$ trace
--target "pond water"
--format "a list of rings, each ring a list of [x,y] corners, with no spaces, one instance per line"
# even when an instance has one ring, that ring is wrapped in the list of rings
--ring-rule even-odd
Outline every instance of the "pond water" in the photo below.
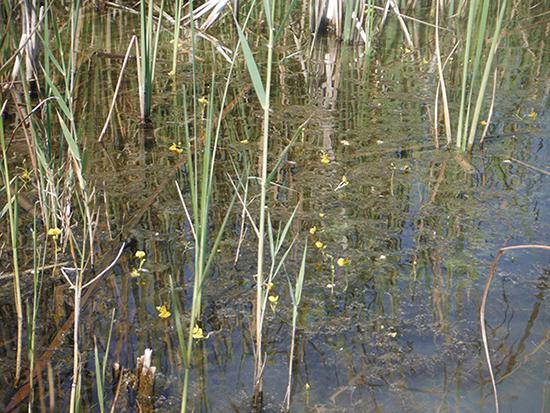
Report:
[[[479,308],[491,261],[503,245],[550,244],[550,131],[548,49],[544,36],[533,30],[530,48],[511,35],[503,41],[498,68],[498,92],[492,124],[484,145],[467,154],[444,150],[442,133],[438,150],[433,131],[433,110],[437,77],[430,45],[411,53],[402,47],[397,23],[392,21],[370,59],[359,48],[324,39],[299,55],[291,42],[279,51],[273,88],[271,139],[273,153],[279,153],[302,123],[308,121],[283,165],[268,199],[274,224],[287,222],[297,202],[301,202],[290,230],[298,238],[284,271],[294,280],[306,238],[309,244],[304,290],[299,310],[291,400],[291,412],[465,412],[494,411],[492,389],[480,335]],[[134,71],[127,75],[111,127],[103,144],[97,144],[122,60],[91,51],[123,54],[130,37],[121,27],[129,16],[101,15],[85,26],[78,98],[90,180],[96,187],[99,209],[95,253],[99,266],[110,261],[124,239],[131,243],[88,300],[82,316],[82,411],[98,411],[94,358],[94,338],[103,357],[114,309],[115,315],[108,359],[132,370],[145,348],[153,348],[153,364],[157,369],[154,404],[157,412],[178,411],[181,398],[183,366],[174,317],[160,320],[156,306],[178,304],[185,319],[189,314],[193,283],[193,245],[174,182],[181,179],[181,155],[168,151],[182,118],[182,91],[160,76],[155,84],[153,129],[141,129]],[[256,239],[238,204],[233,210],[212,273],[204,286],[202,328],[211,334],[195,346],[189,399],[194,412],[249,412],[254,366],[252,326]],[[487,303],[487,330],[502,411],[550,411],[550,299],[550,253],[523,249],[506,254],[499,264]],[[236,106],[225,115],[212,211],[212,230],[220,226],[233,191],[226,175],[247,164],[255,176],[262,113],[250,89],[248,73],[240,66],[230,89],[231,98],[239,96]],[[61,276],[46,274],[40,305],[37,354],[47,354],[39,387],[56,390],[54,411],[63,411],[68,402],[72,372],[72,340],[64,325],[72,310],[72,299]],[[264,412],[281,411],[287,386],[292,313],[286,278],[282,273],[273,283],[280,300],[265,322]],[[0,294],[0,359],[3,390],[12,378],[15,322],[8,292]],[[28,231],[30,218],[23,216],[23,263],[32,266],[32,241]],[[225,63],[203,40],[198,47],[210,59],[203,65],[214,68]],[[131,277],[136,249],[147,252],[141,276]],[[137,411],[131,396],[121,395],[117,411]],[[169,72],[170,47],[160,54],[159,74]],[[108,373],[106,395],[109,407],[117,390]],[[178,80],[190,82],[190,63],[184,60]],[[199,80],[200,95],[206,94],[212,83],[209,75]],[[0,398],[6,407],[16,392],[0,390]],[[350,259],[349,266],[339,267],[329,257]],[[46,352],[61,330],[67,337]],[[222,88],[223,74],[219,70],[215,87]],[[320,239],[327,248],[320,251],[313,244]],[[418,36],[428,36],[428,29],[417,27]],[[330,158],[328,165],[321,162],[323,151]],[[457,96],[451,80],[448,89]],[[33,296],[29,286],[24,298]],[[176,287],[172,295],[170,277]]]

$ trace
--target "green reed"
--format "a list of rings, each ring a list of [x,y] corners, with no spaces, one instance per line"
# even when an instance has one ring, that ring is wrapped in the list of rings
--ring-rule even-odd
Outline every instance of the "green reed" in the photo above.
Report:
[[[471,149],[474,145],[482,110],[484,105],[488,82],[501,38],[504,19],[507,9],[507,0],[500,2],[497,12],[498,16],[495,22],[491,38],[487,39],[489,9],[495,4],[489,0],[469,1],[468,6],[468,12],[466,22],[466,31],[464,37],[464,48],[461,56],[462,70],[460,85],[460,104],[458,110],[455,145],[462,150]]]
[[[272,12],[275,2],[263,1],[264,10],[269,36],[267,47],[268,53],[266,71],[266,79],[264,83],[246,37],[237,23],[237,28],[246,63],[254,88],[257,97],[263,110],[263,121],[261,141],[261,155],[260,162],[261,174],[259,182],[261,190],[260,196],[258,236],[255,315],[255,347],[254,394],[255,404],[261,404],[262,392],[262,380],[264,364],[263,360],[262,337],[262,327],[264,312],[264,296],[266,296],[264,282],[264,246],[266,226],[266,209],[268,165],[269,143],[270,97],[272,67],[273,63],[274,36],[275,32],[272,17]]]
[[[2,116],[0,116],[0,142],[3,160],[2,176],[4,181],[9,220],[10,238],[12,249],[12,260],[14,272],[14,297],[15,311],[17,319],[16,359],[15,372],[15,383],[18,383],[21,373],[22,345],[23,327],[23,313],[21,293],[21,285],[19,267],[18,244],[18,220],[17,186],[15,186],[15,192],[12,192],[12,182],[8,165],[4,126]],[[0,108],[3,104],[0,100]]]
[[[140,100],[141,118],[142,122],[150,122],[151,118],[151,114],[153,90],[153,85],[155,74],[156,63],[164,6],[164,0],[162,0],[158,20],[155,27],[153,8],[154,0],[140,0],[140,45],[139,50],[140,56],[138,59],[138,75]],[[175,30],[179,30],[178,23]],[[175,49],[174,53],[178,52]]]
[[[288,279],[288,284],[292,305],[292,328],[290,349],[289,360],[288,381],[287,389],[285,398],[287,403],[286,404],[287,411],[290,411],[291,393],[291,389],[293,369],[294,356],[295,338],[297,325],[298,309],[301,299],[303,288],[306,268],[307,246],[307,239],[302,256],[302,259],[299,271],[295,281],[295,285],[293,289],[290,279]]]
[[[267,194],[271,183],[283,159],[301,132],[301,128],[295,135],[285,149],[277,157],[273,168],[268,174],[268,162],[270,147],[270,114],[271,108],[270,101],[275,42],[280,32],[276,30],[273,19],[276,1],[263,0],[263,7],[264,18],[267,24],[268,35],[265,80],[262,80],[258,66],[243,30],[236,21],[239,37],[245,61],[253,86],[257,98],[263,111],[260,161],[260,174],[259,179],[260,191],[258,217],[258,224],[254,226],[258,240],[257,255],[256,288],[254,327],[255,339],[255,361],[253,389],[254,393],[254,406],[259,409],[262,403],[263,383],[263,372],[265,365],[263,350],[263,325],[273,281],[280,271],[295,241],[294,239],[281,255],[280,253],[288,235],[290,226],[296,214],[299,204],[294,210],[283,228],[279,226],[276,231],[272,223],[267,203]],[[271,260],[269,267],[265,261],[265,245],[267,235]],[[242,208],[247,208],[245,203]],[[248,187],[241,184],[241,187]],[[243,179],[248,180],[247,176]]]
[[[186,88],[183,89],[184,151],[187,168],[185,183],[188,188],[191,200],[189,209],[179,186],[178,193],[187,219],[190,226],[194,245],[194,276],[193,295],[188,327],[186,344],[184,344],[183,328],[178,319],[176,323],[178,337],[184,358],[185,368],[181,407],[182,412],[187,411],[188,392],[194,340],[201,339],[199,335],[203,286],[207,278],[235,200],[234,196],[226,213],[222,224],[218,229],[213,243],[209,242],[212,238],[209,229],[209,224],[214,188],[215,169],[224,108],[234,67],[234,60],[230,67],[220,104],[220,108],[216,120],[216,98],[215,73],[212,74],[212,81],[209,98],[202,97],[199,102],[197,87],[197,59],[192,58],[192,71],[193,75],[192,104],[193,134],[191,134],[187,121],[189,114]],[[195,29],[191,24],[192,45],[191,49],[192,57],[196,56]],[[190,20],[193,21],[193,1],[190,1]],[[179,308],[175,305],[176,318],[179,318]],[[182,136],[178,127],[177,136]]]
[[[48,246],[48,238],[46,237],[41,249],[39,246],[37,235],[37,215],[35,207],[32,235],[33,243],[33,284],[32,307],[32,312],[28,317],[27,323],[28,339],[29,379],[29,411],[33,411],[34,393],[34,375],[35,353],[37,321],[40,300],[42,289],[43,275],[43,271],[46,261]]]
[[[170,75],[175,78],[177,69],[177,57],[180,38],[181,14],[182,7],[183,5],[182,0],[176,0],[174,5],[175,9],[174,18],[173,45],[172,69],[171,70]]]
[[[102,360],[100,360],[96,337],[94,335],[94,359],[96,382],[98,396],[99,408],[101,413],[105,413],[105,381],[110,345],[112,334],[113,327],[115,319],[115,309],[113,309],[111,315],[111,320],[107,340],[105,344],[105,349]]]

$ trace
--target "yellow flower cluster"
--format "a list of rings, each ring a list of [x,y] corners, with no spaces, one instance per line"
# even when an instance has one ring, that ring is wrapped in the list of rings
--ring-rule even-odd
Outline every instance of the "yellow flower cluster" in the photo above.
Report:
[[[180,144],[173,143],[172,144],[169,148],[169,152],[170,151],[176,154],[181,155],[184,151]]]
[[[47,231],[47,235],[52,237],[52,238],[55,242],[62,233],[62,230],[56,227],[52,228],[51,228]]]
[[[193,329],[192,334],[193,339],[204,339],[205,337],[203,331],[203,329],[196,324],[195,325]]]
[[[156,309],[157,309],[159,318],[164,319],[166,319],[170,317],[171,315],[166,306],[167,305],[163,305],[161,306],[157,306]]]

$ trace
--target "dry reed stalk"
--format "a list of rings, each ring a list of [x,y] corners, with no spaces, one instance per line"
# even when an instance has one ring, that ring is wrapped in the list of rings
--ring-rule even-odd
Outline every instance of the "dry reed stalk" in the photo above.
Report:
[[[499,413],[499,406],[497,388],[491,361],[487,337],[485,325],[485,309],[490,286],[497,268],[498,262],[507,251],[523,249],[541,249],[550,251],[550,246],[531,244],[527,244],[525,245],[520,245],[505,247],[501,248],[498,252],[490,267],[489,275],[484,289],[480,309],[479,311],[481,331],[484,350],[492,384],[493,390],[496,413]]]
[[[98,142],[101,142],[105,133],[106,133],[109,123],[113,113],[116,101],[122,81],[123,75],[129,59],[132,46],[137,43],[137,38],[134,34],[132,37],[126,53],[124,59],[122,66],[115,89],[109,111],[108,115],[105,122],[102,130],[98,139]]]

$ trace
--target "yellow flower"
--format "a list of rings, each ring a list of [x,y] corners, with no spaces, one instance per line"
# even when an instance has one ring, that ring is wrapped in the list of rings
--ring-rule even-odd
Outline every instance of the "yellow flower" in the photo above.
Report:
[[[326,214],[324,213],[319,213],[319,216],[322,220],[324,218]]]
[[[481,126],[486,126],[488,122],[485,120],[483,120],[480,122]]]
[[[322,241],[317,241],[316,240],[315,245],[318,249],[322,249],[325,245]]]
[[[193,327],[192,335],[193,339],[204,339],[205,337],[203,333],[203,331],[196,323],[194,329]]]
[[[135,254],[135,258],[137,258],[141,260],[143,260],[144,259],[146,254],[145,253],[145,252],[141,250],[137,250]]]
[[[166,306],[167,305],[163,305],[161,306],[157,306],[156,308],[158,312],[158,316],[163,319],[166,319],[170,317],[171,315]]]
[[[337,262],[338,266],[343,267],[345,267],[349,265],[350,263],[350,259],[348,258],[344,258],[340,257],[342,258],[338,258]]]
[[[47,231],[47,235],[52,237],[53,240],[58,240],[56,239],[60,236],[62,232],[60,228],[54,227],[56,228],[51,228]]]
[[[248,144],[249,142],[249,140],[248,139],[244,139],[239,142],[242,144]]]
[[[529,115],[529,116],[531,119],[531,120],[535,121],[537,117],[537,113],[535,111],[531,111]]]
[[[134,268],[131,273],[132,274],[130,274],[132,278],[136,278],[140,276],[140,273],[138,269]]]
[[[270,303],[270,307],[273,312],[275,312],[276,307],[279,299],[279,296],[270,295],[269,294],[268,299]]]
[[[268,282],[267,285],[267,290],[270,291],[273,289],[274,285],[272,282]]]
[[[335,189],[335,191],[336,191],[348,185],[349,185],[349,181],[345,175],[343,175],[341,181]]]
[[[181,148],[181,146],[175,143],[173,143],[169,148],[170,151],[177,154],[182,154],[183,152],[183,148]]]
[[[313,235],[317,232],[317,228],[318,227],[314,226],[310,228],[309,231],[310,234]]]
[[[326,165],[330,163],[330,160],[328,154],[326,152],[322,152],[321,157],[321,163]]]
[[[23,169],[22,173],[20,175],[21,180],[23,180],[25,182],[29,181],[31,178],[30,171],[26,170],[28,169]]]
[[[206,97],[204,96],[200,98],[199,97],[198,101],[200,104],[206,106],[208,103],[208,101]]]

